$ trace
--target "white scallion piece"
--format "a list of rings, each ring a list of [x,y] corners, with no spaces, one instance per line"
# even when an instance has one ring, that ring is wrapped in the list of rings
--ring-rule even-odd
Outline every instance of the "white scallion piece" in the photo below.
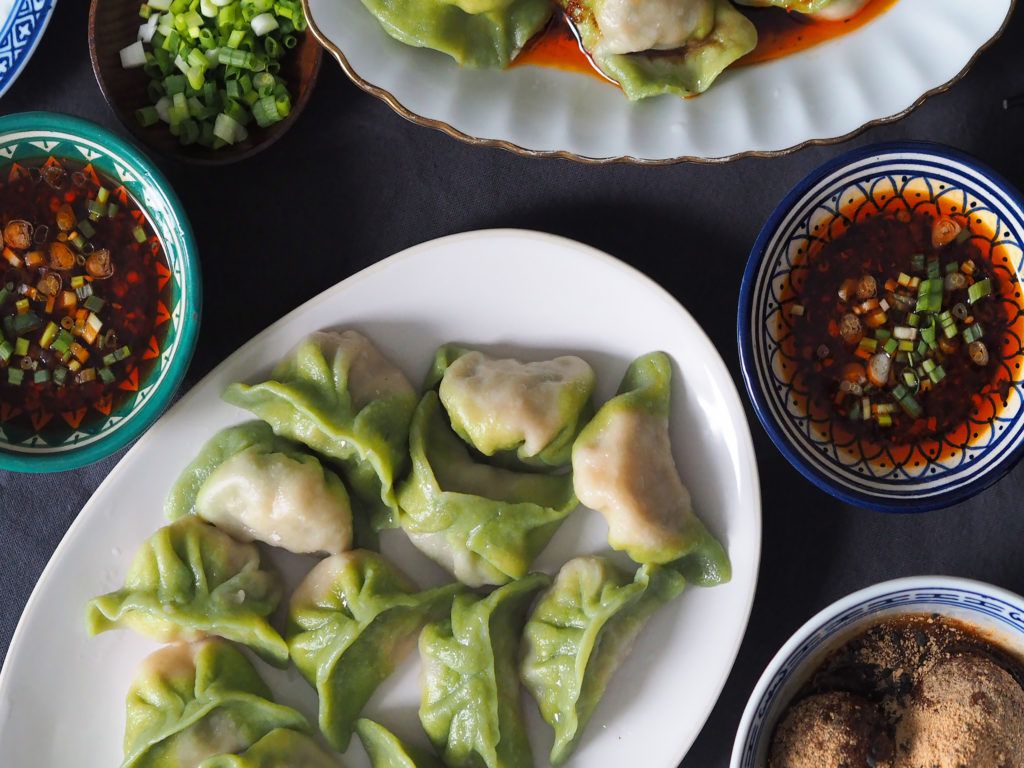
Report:
[[[162,96],[154,105],[155,108],[161,121],[168,123],[170,122],[170,115],[169,111],[171,103],[170,98],[166,96]]]
[[[157,29],[160,17],[160,14],[153,14],[148,20],[139,27],[137,38],[139,42],[146,44],[150,43]]]
[[[218,14],[218,7],[210,0],[200,0],[199,9],[202,16],[209,18],[216,18]]]
[[[244,131],[243,127],[229,115],[225,113],[219,113],[216,118],[213,131],[214,136],[229,144],[235,144],[240,131]]]
[[[169,10],[172,0],[147,0],[147,4],[152,10],[164,12]]]
[[[145,51],[142,42],[137,41],[120,50],[120,59],[123,68],[128,69],[140,67],[146,64]]]
[[[255,16],[251,21],[251,26],[255,35],[262,36],[278,28],[278,23],[275,17],[272,13],[266,12]]]

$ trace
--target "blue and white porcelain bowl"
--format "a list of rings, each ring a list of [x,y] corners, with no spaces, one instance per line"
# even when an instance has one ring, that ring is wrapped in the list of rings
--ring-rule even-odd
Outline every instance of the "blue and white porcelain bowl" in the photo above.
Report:
[[[1008,471],[1024,453],[1024,302],[1021,285],[1024,262],[1024,207],[1020,194],[997,174],[967,155],[939,145],[920,143],[893,143],[868,146],[849,152],[821,166],[798,184],[771,214],[752,249],[741,286],[738,316],[739,349],[745,383],[756,413],[778,449],[811,483],[850,504],[892,512],[924,511],[948,506],[976,494]],[[955,216],[971,233],[972,240],[990,260],[1003,288],[998,298],[1006,303],[1011,327],[1005,341],[999,377],[1006,381],[1006,398],[995,384],[976,396],[976,409],[968,421],[942,439],[898,446],[877,444],[846,435],[830,414],[823,417],[812,412],[809,393],[798,375],[798,355],[791,331],[792,314],[809,252],[844,231],[849,224],[880,213],[901,210]]]
[[[756,686],[745,710],[735,739],[730,768],[766,768],[768,752],[777,721],[793,697],[828,654],[868,627],[888,617],[912,614],[939,614],[970,625],[993,643],[1018,656],[1024,657],[1024,598],[1000,588],[976,581],[942,576],[920,576],[889,581],[863,589],[832,604],[802,626],[772,659]]]

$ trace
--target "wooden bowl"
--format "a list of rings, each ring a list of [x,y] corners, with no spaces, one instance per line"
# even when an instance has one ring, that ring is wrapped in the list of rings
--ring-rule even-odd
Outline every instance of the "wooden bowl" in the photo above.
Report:
[[[312,92],[321,64],[322,48],[311,32],[302,33],[299,44],[281,59],[281,75],[286,81],[292,97],[292,110],[287,118],[267,128],[252,127],[246,141],[214,150],[197,145],[182,146],[170,132],[167,125],[161,122],[147,128],[139,124],[135,117],[135,110],[151,104],[145,92],[149,79],[141,68],[125,70],[120,63],[120,50],[136,40],[139,25],[144,22],[137,13],[141,2],[137,0],[92,0],[89,17],[88,34],[90,57],[97,81],[106,101],[130,133],[145,145],[169,156],[197,164],[216,165],[231,163],[250,157],[268,147],[284,134],[301,114]]]

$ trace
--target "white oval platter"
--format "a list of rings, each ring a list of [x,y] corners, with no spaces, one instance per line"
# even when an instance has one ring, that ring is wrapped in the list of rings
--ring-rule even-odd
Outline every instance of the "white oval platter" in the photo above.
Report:
[[[726,545],[735,568],[732,583],[713,589],[690,589],[654,617],[610,687],[571,764],[591,768],[618,768],[627,764],[674,768],[701,729],[733,665],[752,605],[760,551],[760,496],[751,436],[734,383],[713,346],[690,315],[663,289],[627,265],[591,248],[549,235],[509,229],[458,234],[408,249],[340,283],[275,323],[224,361],[153,426],[103,482],[60,544],[28,603],[0,675],[0,764],[6,768],[56,767],[107,768],[120,764],[125,695],[137,663],[157,645],[124,630],[87,638],[83,622],[85,604],[92,596],[119,588],[135,548],[163,523],[162,499],[178,473],[216,430],[249,417],[218,398],[228,383],[260,377],[306,333],[323,328],[354,327],[370,335],[416,382],[424,375],[437,345],[450,339],[530,356],[579,353],[596,368],[599,399],[612,396],[628,362],[636,355],[660,348],[675,360],[671,432],[676,458],[702,517]],[[414,653],[375,694],[367,711],[405,737],[425,744],[417,719],[419,662]],[[605,552],[607,529],[600,515],[581,508],[568,519],[535,565],[551,573],[574,554]],[[440,569],[412,548],[399,530],[383,535],[383,552],[423,586],[451,581]],[[258,665],[279,699],[298,706],[315,722],[316,697],[294,669],[282,672]],[[546,766],[552,736],[534,706],[523,698],[538,766]],[[290,591],[316,560],[273,551],[269,557],[281,570]],[[369,764],[356,738],[345,757],[347,768],[364,768]]]

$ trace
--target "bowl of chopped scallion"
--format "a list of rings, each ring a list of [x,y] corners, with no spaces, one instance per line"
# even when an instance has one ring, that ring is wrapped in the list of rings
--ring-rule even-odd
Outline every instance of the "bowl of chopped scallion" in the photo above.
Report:
[[[112,0],[92,0],[89,22],[90,55],[97,81],[109,105],[136,138],[160,152],[192,162],[214,164],[233,162],[249,157],[270,145],[290,127],[307,103],[319,70],[322,50],[308,29],[300,0],[149,0],[141,3]]]

